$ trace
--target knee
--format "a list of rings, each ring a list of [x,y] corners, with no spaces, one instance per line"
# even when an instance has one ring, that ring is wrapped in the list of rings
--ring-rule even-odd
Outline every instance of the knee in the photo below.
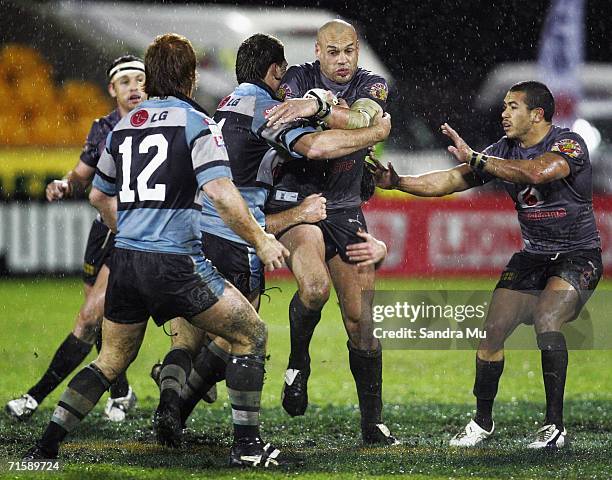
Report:
[[[109,383],[113,383],[118,377],[126,368],[122,369],[116,362],[108,361],[100,355],[92,362],[94,366],[95,365],[109,382]]]
[[[477,353],[477,357],[481,360],[489,362],[495,362],[500,361],[504,359],[504,352],[503,348],[491,348],[486,345],[481,344],[478,349]]]
[[[314,278],[303,281],[299,287],[299,294],[303,304],[308,308],[312,310],[320,310],[325,304],[329,298],[331,288],[329,279],[326,277],[321,278]]]
[[[534,315],[534,326],[537,334],[548,332],[554,332],[560,330],[559,318],[557,314],[553,312],[542,310],[543,311],[537,310]]]
[[[91,316],[87,317],[82,315],[83,309],[79,313],[75,327],[73,330],[73,334],[82,341],[92,344],[95,342],[98,335],[100,331],[100,318],[96,318]]]
[[[264,356],[267,342],[267,326],[253,310],[241,309],[234,310],[234,320],[230,328],[231,334],[227,339],[231,344],[231,350],[236,353],[245,349],[250,353]]]
[[[362,323],[357,319],[344,317],[344,320],[346,332],[347,332],[350,342],[356,349],[369,351],[378,349],[380,344],[379,340],[373,335],[373,330],[371,326]]]

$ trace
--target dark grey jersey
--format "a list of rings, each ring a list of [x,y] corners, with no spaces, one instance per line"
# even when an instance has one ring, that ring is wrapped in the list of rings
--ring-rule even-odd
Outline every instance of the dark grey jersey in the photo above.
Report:
[[[521,148],[517,142],[506,137],[484,149],[487,155],[509,159],[533,159],[548,152],[558,154],[566,160],[570,168],[569,177],[539,185],[526,185],[503,181],[504,187],[515,203],[526,251],[533,253],[562,253],[582,249],[596,248],[600,246],[600,240],[595,221],[592,204],[592,169],[586,144],[580,136],[568,129],[552,126],[551,130],[541,142],[529,148]],[[481,177],[486,181],[494,178],[485,174]]]
[[[268,200],[267,211],[278,211],[294,206],[312,193],[323,193],[327,200],[327,209],[337,209],[355,207],[361,205],[361,179],[363,174],[364,162],[367,152],[365,149],[337,159],[321,160],[296,159],[281,165],[276,177],[273,191]],[[385,109],[387,100],[388,88],[385,79],[359,67],[351,81],[345,84],[337,84],[328,79],[321,73],[320,64],[316,62],[292,66],[287,72],[281,84],[279,95],[282,99],[299,98],[312,88],[321,88],[332,91],[338,98],[342,98],[350,105],[359,98],[371,98]]]

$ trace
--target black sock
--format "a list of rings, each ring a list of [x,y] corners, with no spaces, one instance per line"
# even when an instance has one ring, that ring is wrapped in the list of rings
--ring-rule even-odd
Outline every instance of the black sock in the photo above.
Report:
[[[94,407],[104,392],[110,387],[110,383],[101,371],[94,364],[90,364],[79,372],[69,383],[67,388],[62,395],[54,412],[52,418],[39,443],[41,447],[49,452],[57,452],[60,444],[68,433],[74,430],[80,422]]]
[[[546,397],[546,424],[555,424],[558,428],[563,429],[563,402],[565,385],[568,362],[568,353],[566,343],[564,336],[561,332],[547,332],[537,335],[537,340],[538,346],[541,351],[541,358],[543,375]]]
[[[172,390],[179,396],[182,389],[191,370],[191,356],[187,350],[179,348],[174,348],[165,356],[160,374],[160,400],[165,390]]]
[[[232,410],[232,417],[234,429],[234,442],[247,441],[259,438],[259,419],[260,403],[265,371],[264,367],[265,357],[258,355],[235,356],[231,355],[226,370],[226,383]]]
[[[362,429],[378,424],[382,423],[382,351],[380,347],[376,350],[360,350],[352,347],[349,340],[347,344],[349,352],[349,361],[350,369],[355,380],[359,403],[360,408]]]
[[[28,392],[39,404],[77,367],[82,363],[92,349],[92,345],[79,339],[71,332],[59,347],[56,352],[47,370],[40,380]]]
[[[129,389],[129,385],[127,377],[125,372],[118,376],[115,382],[111,385],[110,390],[110,396],[114,399],[124,397],[128,395]]]
[[[296,292],[291,300],[289,308],[290,336],[291,350],[289,359],[288,368],[295,369],[309,369],[310,363],[309,346],[316,326],[319,322],[321,318],[321,310],[311,310],[304,305]]]
[[[229,354],[217,346],[214,342],[210,342],[208,346],[203,347],[193,363],[193,367],[181,392],[181,411],[182,423],[184,424],[201,398],[218,382],[225,379],[226,370],[229,358]]]
[[[495,397],[497,393],[498,389],[499,380],[502,374],[504,366],[504,358],[500,361],[485,361],[476,356],[476,373],[473,393],[477,399],[477,410],[475,418],[476,423],[486,431],[490,431],[493,425],[492,412]]]

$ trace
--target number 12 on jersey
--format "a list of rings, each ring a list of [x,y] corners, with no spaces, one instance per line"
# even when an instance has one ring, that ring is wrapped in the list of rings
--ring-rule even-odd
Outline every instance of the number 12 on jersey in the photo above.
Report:
[[[165,200],[166,190],[166,184],[155,184],[153,188],[149,188],[148,183],[153,174],[167,159],[168,147],[168,143],[163,134],[158,133],[146,136],[139,145],[138,150],[139,154],[147,154],[153,147],[157,147],[157,153],[145,167],[137,177],[136,179],[139,201],[161,201]],[[122,156],[122,184],[119,193],[119,201],[123,203],[130,203],[135,201],[135,191],[130,189],[132,162],[132,136],[127,136],[119,147],[119,152]]]

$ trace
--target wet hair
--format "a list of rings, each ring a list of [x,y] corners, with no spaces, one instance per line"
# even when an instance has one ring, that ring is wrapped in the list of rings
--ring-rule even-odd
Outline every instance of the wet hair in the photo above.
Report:
[[[555,100],[549,88],[543,83],[535,81],[525,81],[514,84],[509,90],[511,92],[525,92],[525,99],[528,109],[532,110],[536,108],[542,108],[544,112],[544,118],[547,122],[551,122],[555,111]]]
[[[275,63],[279,65],[285,62],[284,47],[281,41],[270,35],[257,33],[253,35],[244,41],[240,46],[238,50],[235,69],[238,83],[250,82],[263,79],[271,64]]]
[[[187,96],[191,94],[196,81],[196,56],[192,44],[185,36],[169,33],[157,37],[149,46],[145,54],[145,70],[146,76],[145,91],[149,97],[160,97],[179,94]]]

